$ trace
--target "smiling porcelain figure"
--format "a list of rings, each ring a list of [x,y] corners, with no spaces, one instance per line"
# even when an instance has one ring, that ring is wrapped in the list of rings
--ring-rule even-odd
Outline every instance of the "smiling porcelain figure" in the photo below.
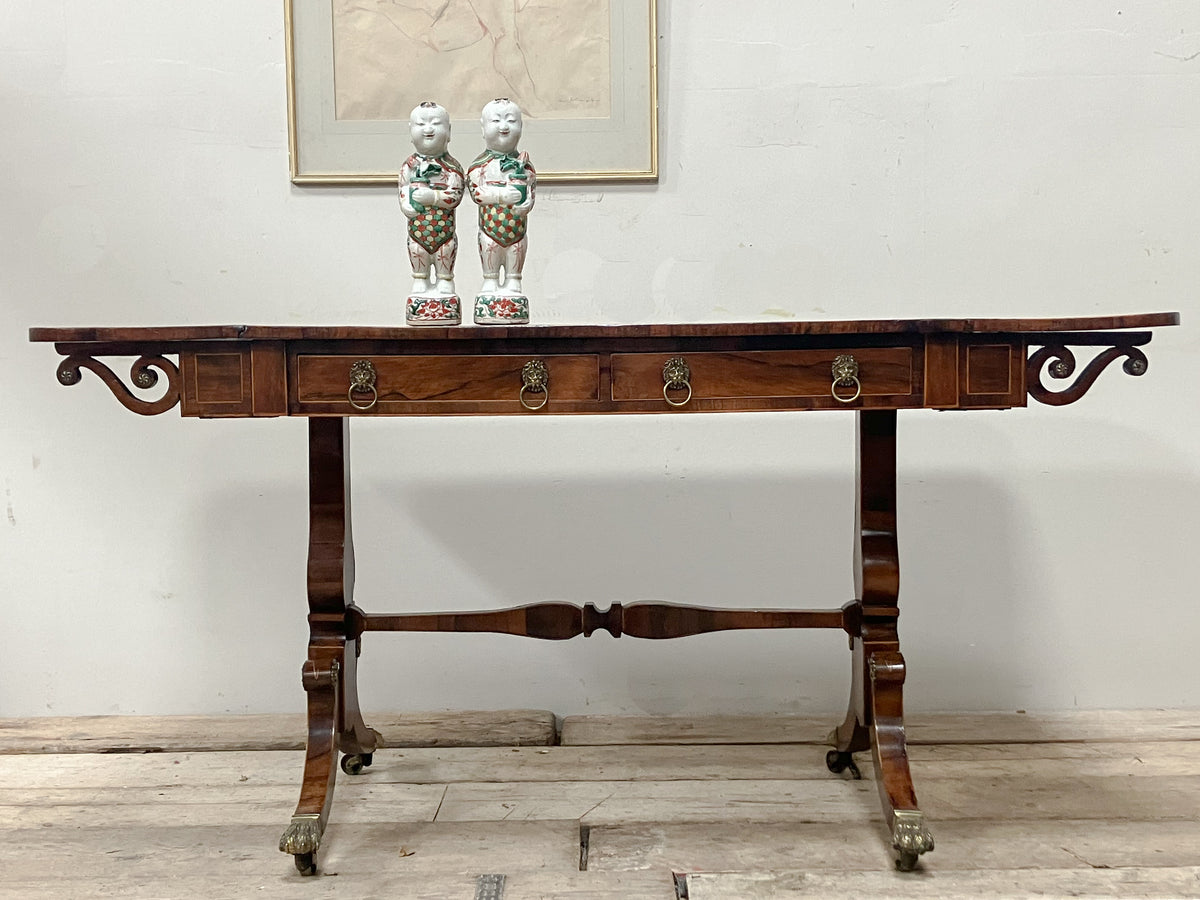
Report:
[[[399,203],[408,221],[407,249],[413,276],[413,286],[406,304],[406,322],[411,325],[458,325],[461,321],[461,304],[454,285],[454,269],[458,246],[455,230],[455,211],[463,196],[464,176],[462,166],[447,152],[451,129],[448,112],[437,103],[427,100],[413,110],[410,117],[410,134],[415,152],[406,159],[399,173]]]
[[[477,324],[527,324],[529,320],[529,302],[522,288],[522,272],[527,250],[527,218],[535,203],[536,175],[527,153],[516,151],[523,129],[522,112],[512,100],[501,98],[489,102],[483,109],[481,123],[486,149],[468,168],[467,179],[472,197],[479,207],[479,248],[484,280],[475,301],[474,320]]]

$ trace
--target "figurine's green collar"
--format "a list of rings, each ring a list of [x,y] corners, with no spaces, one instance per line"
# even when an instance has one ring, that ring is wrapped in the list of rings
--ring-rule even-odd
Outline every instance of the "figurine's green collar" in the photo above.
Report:
[[[525,172],[525,163],[516,151],[504,153],[486,147],[473,164],[473,166],[494,160],[499,160],[502,171],[510,173]]]

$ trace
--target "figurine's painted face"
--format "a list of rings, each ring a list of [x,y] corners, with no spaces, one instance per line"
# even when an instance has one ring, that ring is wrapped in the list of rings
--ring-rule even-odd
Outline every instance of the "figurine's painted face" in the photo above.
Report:
[[[496,100],[490,102],[484,107],[481,118],[483,136],[486,147],[490,150],[502,153],[511,153],[516,149],[522,132],[523,123],[521,111],[515,103],[507,100]]]
[[[410,116],[410,133],[412,142],[418,153],[427,156],[439,156],[446,152],[451,130],[449,117],[445,109],[438,105],[421,105],[414,109]]]

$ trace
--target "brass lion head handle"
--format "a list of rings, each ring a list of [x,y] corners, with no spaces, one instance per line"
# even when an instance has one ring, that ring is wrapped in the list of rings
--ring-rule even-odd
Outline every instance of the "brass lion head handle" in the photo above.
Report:
[[[832,373],[833,381],[831,389],[832,396],[839,402],[849,404],[861,396],[862,387],[859,377],[859,365],[853,356],[849,354],[840,354],[834,360],[832,366]],[[853,388],[853,394],[846,391],[839,393],[839,387],[848,389]]]
[[[353,364],[350,370],[350,384],[348,392],[348,402],[356,409],[367,411],[376,405],[378,398],[378,394],[375,384],[377,376],[376,369],[368,359],[360,359]],[[369,393],[370,397],[368,401],[364,403],[356,399],[355,395]]]
[[[532,411],[538,410],[545,406],[549,399],[548,384],[548,378],[549,374],[547,365],[541,359],[532,359],[525,363],[521,371],[522,385],[519,395],[519,399],[523,407]],[[531,403],[528,395],[541,394],[540,403]]]
[[[692,388],[690,384],[690,369],[683,357],[672,357],[666,361],[663,370],[664,387],[663,392],[664,398],[669,405],[676,407],[685,406],[690,400],[692,396]],[[675,400],[670,396],[669,391],[686,390],[686,396],[681,400]]]

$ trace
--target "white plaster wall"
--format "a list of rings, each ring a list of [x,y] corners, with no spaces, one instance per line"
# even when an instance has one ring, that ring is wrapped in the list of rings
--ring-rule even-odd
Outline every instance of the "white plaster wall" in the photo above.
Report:
[[[526,282],[541,323],[1098,314],[1181,309],[1185,325],[1157,335],[1144,379],[1110,371],[1077,406],[972,414],[919,412],[901,416],[902,635],[909,664],[910,709],[1199,706],[1195,548],[1200,545],[1197,283],[1200,266],[1200,4],[1187,0],[1117,3],[920,0],[906,3],[700,2],[660,1],[662,179],[657,186],[542,189]],[[0,715],[291,711],[303,708],[298,671],[304,655],[305,425],[301,420],[207,422],[129,415],[90,374],[71,390],[57,386],[52,348],[25,342],[29,325],[399,323],[406,282],[402,222],[391,189],[293,188],[288,179],[281,3],[6,0],[0,14],[0,464],[5,508],[0,517]],[[355,425],[358,600],[368,611],[500,607],[534,600],[662,600],[710,605],[837,606],[850,597],[853,416],[803,415],[375,421]],[[368,636],[361,671],[363,702],[371,709],[534,706],[560,712],[834,711],[844,706],[849,670],[844,638],[832,632],[712,635],[665,643],[596,637],[555,644],[488,636]],[[459,279],[469,291],[479,263],[464,252]],[[469,157],[477,137],[458,133],[455,146]]]

